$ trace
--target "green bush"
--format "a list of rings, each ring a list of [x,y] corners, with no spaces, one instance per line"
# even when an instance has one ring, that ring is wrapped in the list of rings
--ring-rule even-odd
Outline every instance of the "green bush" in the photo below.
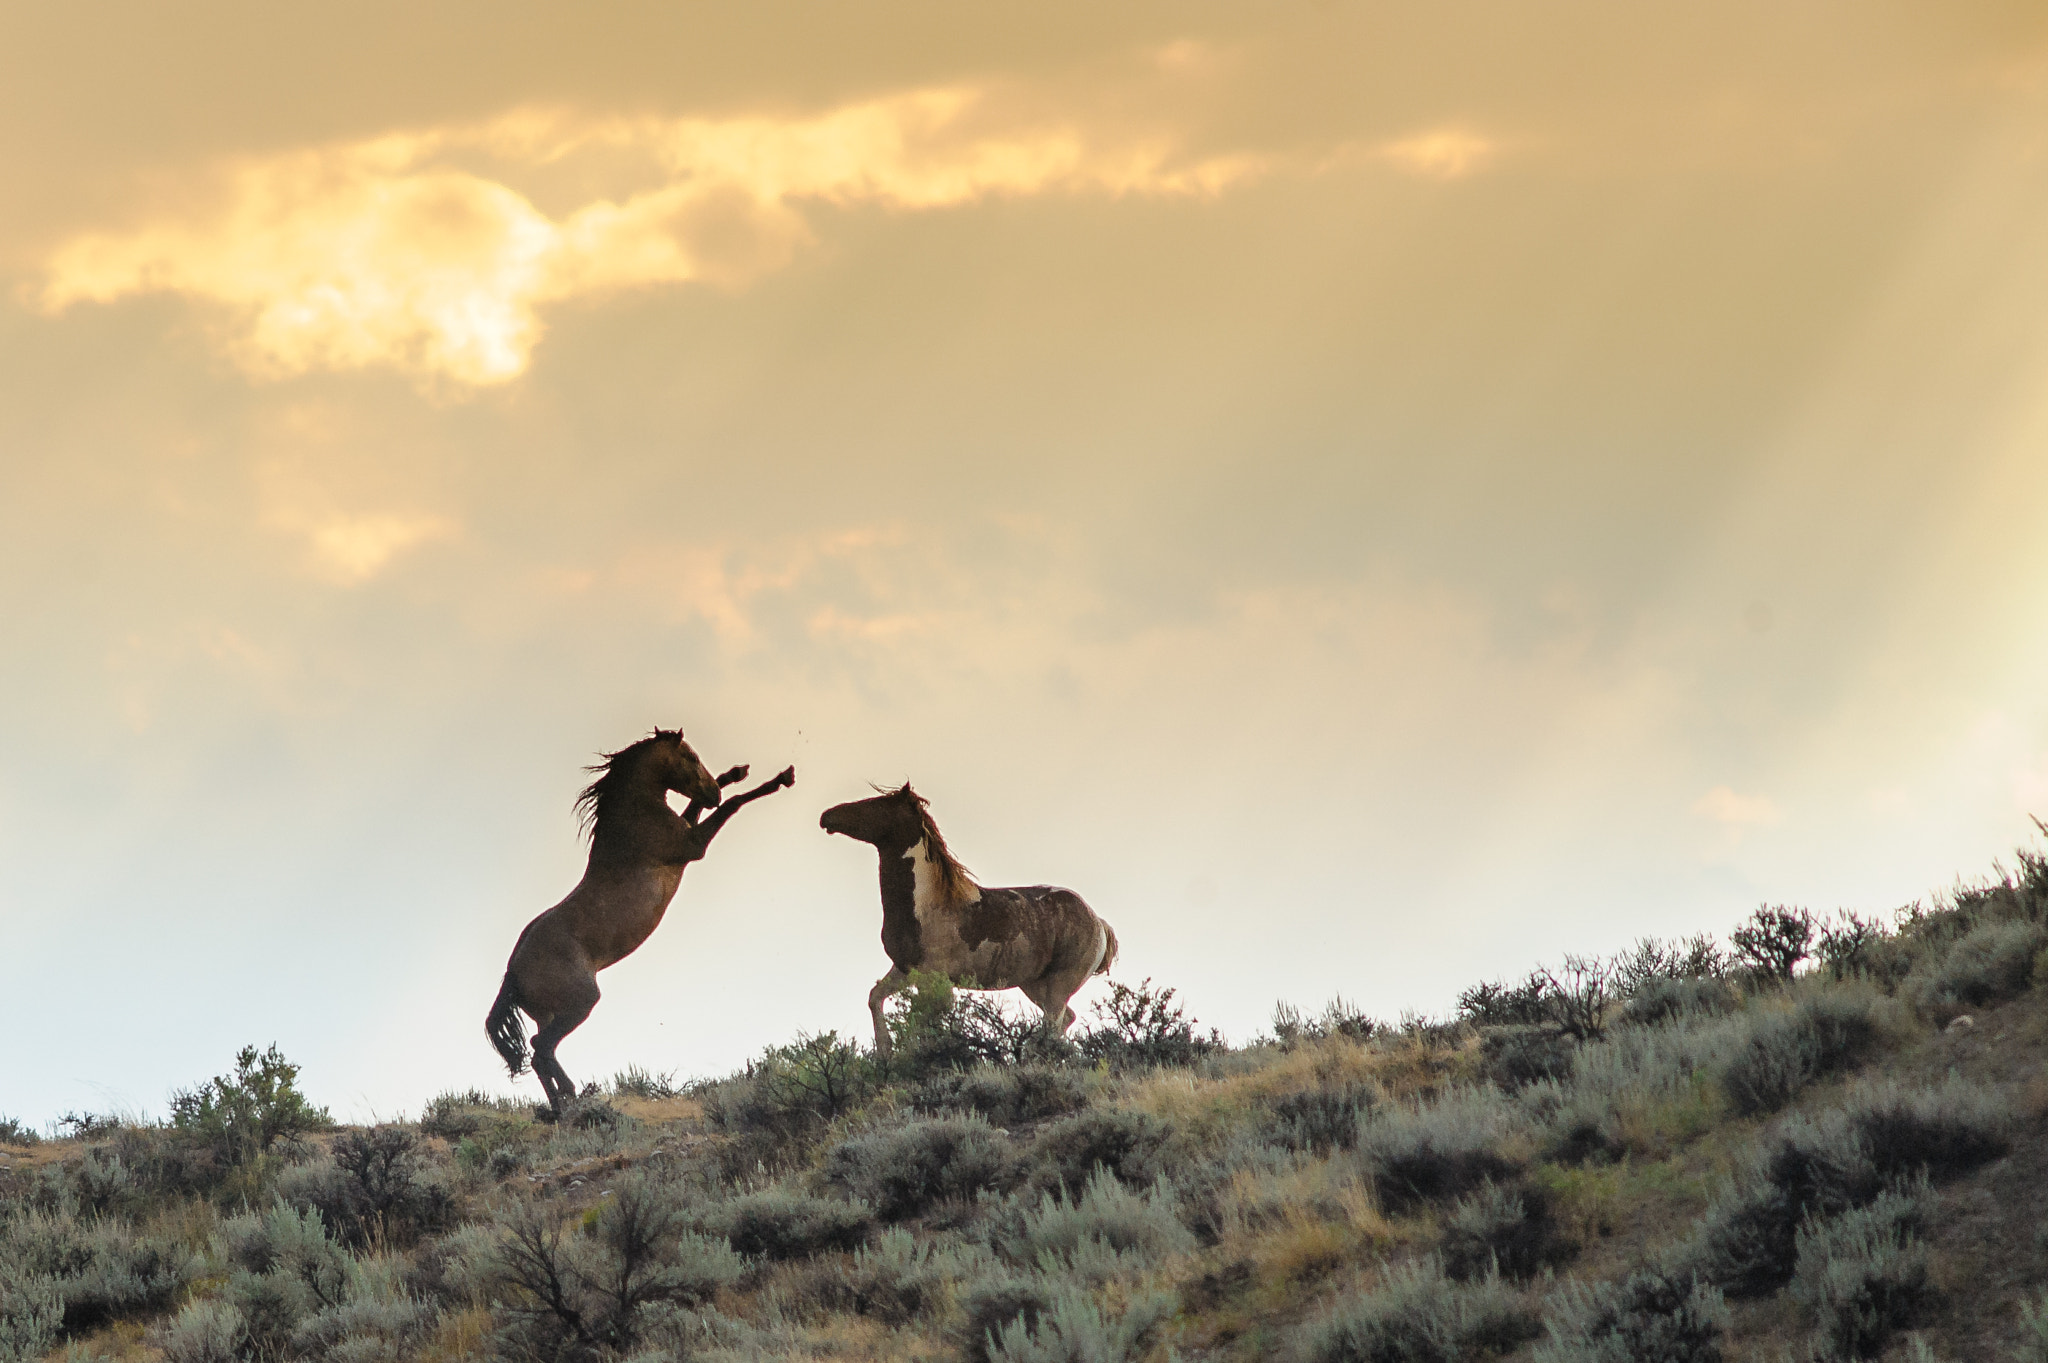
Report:
[[[1947,952],[1907,978],[1907,987],[1915,1006],[1928,1013],[1955,1012],[1999,1002],[2024,992],[2032,982],[2034,958],[2048,942],[2048,927],[2027,920],[1983,923],[1958,940]]]
[[[1120,1314],[1108,1315],[1099,1303],[1084,1293],[1068,1289],[1057,1292],[1033,1323],[1019,1317],[1002,1327],[987,1353],[993,1363],[1120,1363],[1145,1357],[1158,1327],[1173,1314],[1175,1299],[1163,1294],[1144,1294],[1128,1302]]]
[[[1142,1193],[1127,1187],[1100,1165],[1081,1193],[1071,1199],[1061,1190],[1041,1194],[1034,1204],[1012,1201],[989,1234],[992,1242],[1011,1262],[1097,1281],[1121,1273],[1148,1269],[1168,1255],[1192,1251],[1196,1237],[1177,1219],[1174,1193],[1163,1182]]]
[[[1548,1337],[1534,1352],[1537,1363],[1722,1363],[1721,1341],[1730,1317],[1720,1291],[1690,1275],[1659,1268],[1635,1273],[1621,1283],[1570,1284],[1548,1301],[1545,1325]]]
[[[1380,1023],[1338,994],[1317,1015],[1305,1015],[1292,1005],[1283,1001],[1276,1004],[1273,1019],[1274,1037],[1285,1049],[1306,1041],[1320,1041],[1337,1038],[1358,1042],[1366,1041],[1384,1029]]]
[[[2008,1133],[2015,1120],[2009,1098],[1956,1078],[1930,1087],[1906,1088],[1890,1083],[1872,1084],[1853,1093],[1839,1113],[1825,1120],[1850,1127],[1882,1177],[1896,1181],[1923,1174],[1938,1184],[1968,1172],[2004,1154],[2009,1147]]]
[[[1265,1105],[1269,1116],[1263,1124],[1263,1136],[1278,1145],[1295,1150],[1325,1154],[1355,1148],[1360,1121],[1377,1101],[1377,1087],[1369,1082],[1345,1081],[1279,1095]]]
[[[709,1233],[723,1236],[737,1253],[773,1261],[793,1260],[827,1251],[849,1251],[866,1242],[873,1231],[874,1215],[864,1203],[816,1197],[777,1186],[715,1205],[700,1214],[699,1225]]]
[[[2048,1290],[2039,1291],[2032,1299],[2022,1301],[2020,1305],[2020,1337],[2012,1353],[2013,1363],[2048,1363]]]
[[[243,1358],[247,1335],[246,1323],[233,1305],[222,1300],[192,1302],[159,1333],[158,1342],[167,1363],[238,1363]]]
[[[851,1262],[840,1269],[837,1277],[843,1307],[859,1315],[872,1317],[894,1327],[937,1312],[953,1284],[977,1276],[989,1267],[988,1253],[977,1246],[922,1244],[908,1231],[894,1226],[882,1232],[872,1243],[856,1251]]]
[[[207,1142],[228,1164],[244,1164],[269,1151],[280,1140],[293,1141],[310,1132],[329,1129],[334,1125],[325,1108],[315,1107],[295,1085],[300,1068],[285,1059],[275,1044],[261,1054],[251,1045],[238,1052],[234,1074],[216,1077],[194,1089],[174,1092],[171,1102],[171,1127]]]
[[[1108,997],[1090,1005],[1094,1021],[1078,1040],[1079,1053],[1091,1061],[1105,1062],[1118,1069],[1154,1066],[1189,1066],[1224,1049],[1220,1035],[1212,1031],[1206,1038],[1196,1034],[1197,1020],[1186,1017],[1182,1005],[1175,1003],[1175,989],[1154,987],[1149,976],[1134,988],[1111,980]]]
[[[11,1145],[18,1147],[30,1147],[39,1144],[42,1138],[33,1128],[26,1125],[16,1118],[0,1115],[0,1144]]]
[[[1014,1177],[1014,1166],[1001,1137],[978,1119],[943,1118],[916,1120],[900,1126],[879,1129],[847,1138],[827,1151],[823,1172],[827,1181],[871,1205],[882,1220],[894,1223],[922,1214],[945,1202],[971,1200],[977,1193],[1006,1186]]]
[[[1808,1219],[1830,1217],[1869,1203],[1883,1190],[1884,1180],[1857,1134],[1842,1122],[1820,1126],[1795,1117],[1764,1147],[1753,1167],[1711,1204],[1696,1234],[1689,1262],[1700,1275],[1738,1299],[1768,1295],[1787,1285],[1796,1269],[1798,1228]]]
[[[1922,1323],[1934,1300],[1922,1235],[1932,1216],[1932,1193],[1924,1183],[1904,1190],[1884,1192],[1868,1205],[1829,1219],[1810,1222],[1799,1230],[1793,1295],[1814,1318],[1819,1355],[1826,1359],[1865,1359],[1878,1357],[1897,1331]]]
[[[1450,1201],[1476,1190],[1489,1181],[1504,1181],[1517,1171],[1515,1164],[1500,1153],[1495,1145],[1507,1130],[1507,1111],[1496,1090],[1488,1089],[1452,1089],[1435,1103],[1414,1108],[1387,1106],[1376,1109],[1361,1123],[1357,1154],[1374,1181],[1382,1206],[1396,1213],[1428,1201]]]
[[[924,1113],[976,1113],[997,1126],[1007,1127],[1070,1113],[1087,1105],[1087,1080],[1072,1070],[1044,1064],[1022,1064],[1004,1067],[983,1065],[968,1071],[944,1070],[934,1073],[912,1092],[911,1105]]]
[[[1876,1046],[1880,1032],[1874,1009],[1874,996],[1863,988],[1840,988],[1806,999],[1789,1013],[1771,1014],[1758,1019],[1745,1048],[1723,1068],[1720,1081],[1735,1110],[1742,1115],[1776,1112],[1810,1083],[1860,1064]]]
[[[774,1168],[796,1163],[836,1120],[873,1095],[878,1077],[872,1062],[853,1044],[830,1032],[802,1036],[793,1044],[769,1049],[738,1076],[700,1091],[706,1116],[713,1128],[735,1139],[728,1163],[734,1173],[750,1170],[756,1162]]]
[[[1551,1012],[1548,999],[1551,983],[1547,974],[1539,969],[1517,985],[1496,981],[1482,983],[1462,991],[1458,1001],[1458,1013],[1466,1021],[1479,1027],[1542,1027],[1551,1021]]]
[[[1342,1300],[1328,1315],[1303,1329],[1298,1340],[1299,1355],[1308,1363],[1448,1363],[1509,1353],[1540,1333],[1539,1321],[1511,1288],[1493,1276],[1466,1285],[1452,1282],[1433,1259],[1388,1268],[1377,1287]]]
[[[128,1313],[162,1308],[194,1274],[193,1257],[180,1246],[139,1232],[125,1222],[108,1218],[81,1219],[64,1212],[25,1211],[0,1221],[0,1325],[21,1340],[38,1336],[54,1305],[57,1331],[70,1336],[101,1326]]]
[[[1447,1276],[1464,1283],[1496,1274],[1520,1282],[1570,1259],[1577,1248],[1560,1233],[1547,1192],[1539,1187],[1513,1187],[1487,1182],[1477,1192],[1457,1203],[1445,1218],[1441,1256]]]
[[[1039,1133],[1027,1156],[1033,1185],[1042,1189],[1065,1188],[1076,1192],[1086,1184],[1099,1165],[1127,1183],[1149,1185],[1165,1172],[1164,1152],[1175,1131],[1171,1123],[1136,1110],[1116,1108],[1092,1108],[1051,1123]]]

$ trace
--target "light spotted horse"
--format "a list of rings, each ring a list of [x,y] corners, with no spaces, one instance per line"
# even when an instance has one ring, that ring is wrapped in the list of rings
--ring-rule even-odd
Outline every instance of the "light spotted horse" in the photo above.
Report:
[[[689,863],[701,859],[721,827],[745,804],[794,784],[794,767],[722,804],[721,789],[746,777],[748,766],[736,766],[715,780],[679,731],[657,731],[588,769],[599,774],[575,801],[589,834],[591,848],[584,877],[565,899],[529,922],[516,943],[498,995],[486,1019],[487,1035],[515,1078],[527,1067],[527,1044],[518,1014],[524,1011],[539,1029],[533,1039],[531,1063],[556,1115],[577,1090],[554,1056],[557,1044],[587,1018],[600,997],[595,974],[630,954],[658,927]],[[666,803],[670,791],[686,796],[690,803],[680,815]]]
[[[949,851],[923,800],[908,784],[867,799],[836,805],[820,815],[821,828],[873,845],[878,850],[883,921],[881,940],[893,967],[872,989],[869,998],[878,1054],[886,1061],[892,1049],[882,1005],[905,985],[913,968],[940,974],[959,987],[981,990],[1020,989],[1041,1011],[1047,1031],[1062,1033],[1076,1020],[1068,1001],[1092,975],[1107,972],[1119,949],[1114,931],[1073,891],[1054,886],[982,887]]]

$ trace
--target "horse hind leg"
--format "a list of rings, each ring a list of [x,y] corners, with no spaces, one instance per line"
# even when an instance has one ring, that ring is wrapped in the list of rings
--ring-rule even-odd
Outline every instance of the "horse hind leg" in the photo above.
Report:
[[[586,977],[586,988],[578,991],[575,1001],[556,1010],[534,1036],[532,1065],[543,1086],[554,1114],[559,1116],[567,1102],[576,1096],[576,1087],[556,1058],[556,1046],[587,1019],[600,997],[594,977]]]

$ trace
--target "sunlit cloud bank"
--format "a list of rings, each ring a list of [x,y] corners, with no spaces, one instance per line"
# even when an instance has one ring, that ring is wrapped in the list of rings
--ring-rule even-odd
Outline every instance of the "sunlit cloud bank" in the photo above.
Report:
[[[923,89],[797,118],[596,119],[562,111],[519,110],[479,126],[421,130],[220,167],[202,207],[168,212],[126,231],[94,232],[67,240],[51,256],[39,301],[48,312],[152,292],[182,293],[212,306],[226,350],[249,373],[267,377],[388,365],[430,382],[475,386],[506,383],[529,367],[545,305],[648,286],[702,282],[737,288],[785,266],[816,235],[812,217],[819,205],[921,213],[998,197],[1064,194],[1213,196],[1261,169],[1254,157],[1186,157],[1172,136],[1105,132],[1025,113],[1004,114],[983,89]],[[629,163],[628,187],[550,213],[516,185],[589,165],[597,177]]]

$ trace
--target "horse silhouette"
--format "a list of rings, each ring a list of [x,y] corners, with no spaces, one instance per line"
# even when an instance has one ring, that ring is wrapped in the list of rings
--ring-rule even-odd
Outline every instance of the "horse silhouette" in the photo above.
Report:
[[[531,1064],[556,1114],[577,1091],[554,1055],[560,1041],[585,1021],[601,996],[595,974],[635,951],[660,924],[688,864],[702,858],[719,829],[745,804],[794,784],[794,767],[744,793],[722,802],[722,788],[745,778],[749,767],[739,765],[714,779],[680,732],[656,729],[653,734],[616,752],[588,770],[599,774],[575,801],[591,841],[584,877],[565,899],[529,922],[514,946],[500,990],[486,1019],[486,1033],[514,1078],[528,1065],[527,1043],[518,1014],[524,1011],[538,1029],[532,1041]],[[689,798],[681,815],[666,803],[671,790]]]
[[[868,996],[878,1054],[886,1060],[892,1051],[882,1005],[908,982],[908,971],[919,969],[940,974],[959,987],[980,990],[1020,989],[1042,1012],[1045,1029],[1063,1033],[1076,1018],[1068,1002],[1091,975],[1107,972],[1118,952],[1115,932],[1074,891],[1054,886],[981,887],[950,852],[923,799],[907,784],[874,797],[833,806],[820,816],[822,829],[874,845],[879,855],[883,947],[893,965]]]

